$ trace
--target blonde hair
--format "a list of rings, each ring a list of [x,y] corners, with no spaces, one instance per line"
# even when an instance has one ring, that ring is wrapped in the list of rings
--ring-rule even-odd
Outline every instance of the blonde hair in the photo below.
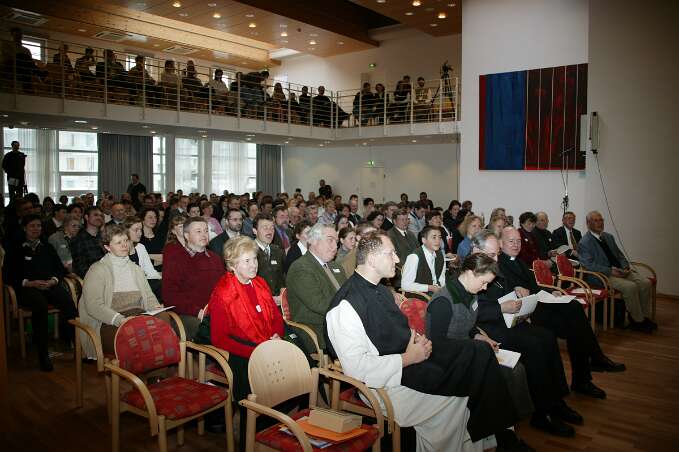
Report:
[[[459,227],[459,231],[460,233],[463,237],[467,237],[467,232],[470,225],[473,221],[477,220],[481,223],[481,227],[483,227],[481,217],[474,215],[469,215],[465,217],[463,221]]]
[[[249,237],[241,235],[226,242],[223,249],[223,255],[227,268],[232,271],[236,261],[246,252],[253,252],[256,254],[258,250],[258,246],[254,240]]]

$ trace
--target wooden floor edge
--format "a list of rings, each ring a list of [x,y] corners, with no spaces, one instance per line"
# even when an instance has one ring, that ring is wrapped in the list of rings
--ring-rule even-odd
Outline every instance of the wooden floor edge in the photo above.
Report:
[[[679,300],[679,295],[667,294],[661,293],[657,293],[657,297],[660,297],[673,300]]]

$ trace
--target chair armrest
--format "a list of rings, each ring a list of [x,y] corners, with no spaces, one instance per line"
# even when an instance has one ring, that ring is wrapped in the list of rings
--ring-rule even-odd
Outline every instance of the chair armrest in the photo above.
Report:
[[[610,292],[610,283],[609,278],[605,275],[599,272],[595,272],[587,270],[581,268],[579,271],[582,274],[589,274],[600,280],[604,287],[606,289]]]
[[[172,319],[175,323],[179,332],[179,338],[181,342],[185,342],[186,340],[186,334],[184,326],[179,315],[174,312],[167,310],[169,311],[165,311]]]
[[[18,304],[15,290],[12,286],[5,284],[5,286],[4,286],[7,291],[9,300],[10,300],[10,310],[14,318],[18,318]]]
[[[312,452],[313,450],[307,436],[298,424],[293,419],[286,415],[269,407],[260,404],[253,400],[256,397],[251,393],[247,399],[240,400],[239,404],[247,409],[255,412],[256,413],[270,417],[285,425],[294,435],[299,442],[304,452]]]
[[[382,437],[384,432],[383,433],[384,417],[379,402],[370,389],[363,383],[358,380],[343,374],[323,368],[318,369],[319,374],[331,379],[345,382],[353,386],[367,398],[374,412],[380,432],[380,437]]]
[[[200,353],[211,357],[221,368],[226,377],[229,388],[229,399],[232,399],[233,385],[233,372],[222,354],[212,348],[203,345],[195,344],[187,340],[186,345],[187,349],[192,349]],[[204,360],[200,360],[199,377],[199,381],[203,384],[205,373],[205,364]]]
[[[633,262],[635,261],[631,262],[630,263],[631,266],[637,266],[645,269],[652,274],[653,278],[657,280],[657,276],[655,271],[650,265],[640,262]]]
[[[305,332],[311,339],[316,349],[316,353],[318,354],[320,367],[323,367],[324,363],[322,362],[324,356],[323,352],[320,347],[316,333],[307,325],[290,320],[284,320],[288,325],[299,329]]]
[[[558,280],[563,281],[570,282],[584,289],[584,294],[587,300],[588,304],[593,305],[594,303],[594,299],[592,291],[590,286],[582,279],[565,276],[560,275]]]
[[[566,295],[567,295],[566,291],[563,289],[557,286],[545,284],[539,284],[538,282],[538,287],[543,288],[550,289],[554,291],[558,291],[563,294]]]
[[[68,323],[72,325],[77,329],[81,330],[87,335],[94,345],[97,362],[97,372],[104,372],[104,359],[103,350],[100,337],[93,328],[85,324],[80,321],[79,316],[74,319],[68,320]]]
[[[117,359],[105,364],[105,369],[110,372],[128,381],[135,389],[139,391],[143,399],[147,409],[149,422],[152,436],[155,436],[158,432],[157,417],[157,413],[154,401],[147,387],[139,377],[132,373],[118,366],[119,362]],[[112,394],[112,397],[119,397],[119,394]]]
[[[401,288],[399,290],[402,294],[408,298],[412,298],[413,297],[408,297],[407,294],[413,294],[417,296],[415,298],[420,297],[425,300],[423,301],[429,302],[433,298],[429,295],[423,292],[415,291],[407,291]]]
[[[383,402],[387,413],[387,417],[388,433],[392,434],[394,430],[394,426],[395,422],[394,417],[394,408],[389,396],[384,388],[374,388]]]
[[[69,275],[66,275],[63,279],[63,280],[68,287],[75,307],[77,311],[78,305],[78,301],[76,283],[77,281],[74,279],[69,277]]]

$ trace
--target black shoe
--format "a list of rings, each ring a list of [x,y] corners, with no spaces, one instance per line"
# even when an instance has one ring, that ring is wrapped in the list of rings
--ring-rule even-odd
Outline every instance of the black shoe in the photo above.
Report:
[[[53,371],[53,365],[48,355],[44,355],[39,357],[39,362],[40,370],[44,372],[49,372]]]
[[[575,431],[573,427],[565,423],[558,418],[546,415],[534,415],[530,422],[531,426],[537,429],[556,436],[565,437],[575,437]]]
[[[629,330],[630,329],[634,331],[640,332],[648,334],[652,334],[653,328],[650,324],[643,322],[637,322],[630,320]]]
[[[550,412],[552,419],[557,418],[570,424],[581,425],[584,423],[583,417],[578,413],[567,405],[565,401],[561,400]]]
[[[602,353],[601,356],[592,359],[591,364],[591,370],[597,372],[622,372],[626,370],[626,366],[622,363],[617,363],[613,361],[604,355]]]
[[[574,384],[570,387],[573,391],[593,398],[604,399],[607,397],[605,391],[599,388],[590,381],[585,383],[579,384]]]
[[[205,430],[211,433],[218,434],[224,434],[226,431],[226,427],[224,423],[218,424],[207,424],[206,422],[205,429]]]
[[[648,318],[646,318],[641,322],[647,324],[653,330],[657,330],[658,328],[658,327],[657,323],[653,321]]]

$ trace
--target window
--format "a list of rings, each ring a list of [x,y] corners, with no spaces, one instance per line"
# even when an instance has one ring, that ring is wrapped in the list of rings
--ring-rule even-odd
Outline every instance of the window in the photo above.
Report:
[[[166,137],[153,137],[153,183],[152,188],[153,192],[166,193]]]
[[[177,138],[175,141],[175,190],[181,189],[185,193],[199,192],[199,140],[183,138]]]
[[[225,189],[230,192],[241,193],[248,191],[254,191],[256,187],[256,144],[220,141],[212,141],[211,179],[208,185],[207,183],[205,188],[214,193],[222,193]]]
[[[22,41],[23,46],[27,48],[31,53],[33,59],[43,61],[41,62],[46,62],[45,55],[45,41],[43,40],[32,38],[23,38]]]
[[[59,131],[59,153],[58,164],[60,193],[72,195],[98,191],[98,145],[96,133],[64,131]]]

